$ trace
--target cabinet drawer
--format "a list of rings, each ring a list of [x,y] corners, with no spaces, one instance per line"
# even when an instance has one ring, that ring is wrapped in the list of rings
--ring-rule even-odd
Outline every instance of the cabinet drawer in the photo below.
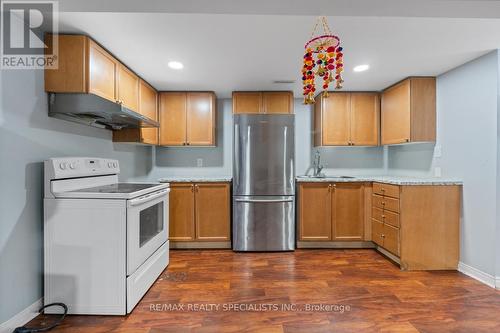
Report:
[[[400,255],[399,246],[399,229],[391,226],[387,224],[384,224],[383,229],[383,233],[384,243],[383,247],[390,252],[398,256]]]
[[[384,226],[383,223],[380,222],[374,219],[372,219],[372,241],[376,243],[377,245],[382,246],[383,246],[383,230]]]
[[[374,193],[395,198],[399,198],[400,196],[399,190],[399,186],[395,185],[380,183],[373,183],[373,193]]]
[[[372,200],[372,205],[375,207],[383,209],[390,210],[394,212],[399,212],[399,200],[394,198],[386,197],[375,194],[374,193]]]
[[[382,218],[384,223],[389,224],[397,228],[401,227],[400,226],[400,216],[399,214],[388,210],[384,210],[383,213]]]

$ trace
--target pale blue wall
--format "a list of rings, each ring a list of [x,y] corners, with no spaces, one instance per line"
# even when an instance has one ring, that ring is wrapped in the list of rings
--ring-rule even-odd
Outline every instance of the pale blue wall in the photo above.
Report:
[[[150,175],[154,180],[167,176],[223,176],[232,175],[232,99],[222,99],[217,101],[218,107],[218,112],[217,147],[213,148],[160,147],[156,149],[153,170]],[[322,162],[325,166],[324,172],[328,175],[376,175],[385,173],[383,147],[324,147],[320,149],[322,156]],[[295,136],[296,175],[305,174],[311,163],[311,157],[315,150],[312,146],[312,106],[302,104],[302,99],[295,99],[294,106],[296,127]],[[198,158],[203,158],[203,167],[196,167]]]
[[[46,95],[43,86],[43,70],[0,70],[1,97],[0,120],[0,282],[0,324],[42,297],[42,180],[43,174],[42,161],[50,157],[61,156],[91,156],[116,158],[120,160],[123,180],[132,179],[145,179],[152,167],[151,148],[131,145],[112,145],[110,131],[93,128],[47,117]]]
[[[458,178],[464,180],[461,232],[461,262],[495,276],[495,240],[497,211],[497,167],[498,141],[497,137],[498,105],[498,52],[494,51],[437,77],[437,138],[436,147],[441,145],[442,157],[434,157],[434,144],[419,144],[388,147],[389,174],[398,174],[412,176],[434,176],[434,167],[440,167],[443,177]]]

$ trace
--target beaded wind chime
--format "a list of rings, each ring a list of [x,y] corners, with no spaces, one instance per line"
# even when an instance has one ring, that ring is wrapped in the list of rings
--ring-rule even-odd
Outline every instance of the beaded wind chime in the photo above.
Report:
[[[315,84],[315,75],[317,75],[324,81],[322,86],[325,97],[327,96],[330,83],[335,83],[335,89],[341,89],[344,82],[342,78],[343,66],[343,49],[340,45],[340,38],[332,34],[327,23],[326,17],[320,16],[317,20],[310,39],[305,45],[304,63],[303,64],[302,73],[304,104],[314,104],[314,95],[316,91]],[[320,22],[321,22],[324,31],[323,35],[315,36],[316,31]]]

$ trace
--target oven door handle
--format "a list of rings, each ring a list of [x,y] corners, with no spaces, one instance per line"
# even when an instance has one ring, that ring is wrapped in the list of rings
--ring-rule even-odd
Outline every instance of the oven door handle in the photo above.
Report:
[[[158,192],[134,199],[130,200],[129,203],[130,206],[137,206],[164,196],[170,192],[170,189],[166,189],[159,192]]]

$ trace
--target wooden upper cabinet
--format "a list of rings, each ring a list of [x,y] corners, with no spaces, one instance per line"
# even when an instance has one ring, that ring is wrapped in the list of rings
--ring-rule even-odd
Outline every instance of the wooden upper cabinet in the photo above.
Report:
[[[127,108],[135,112],[139,112],[139,78],[131,71],[124,66],[120,64],[118,67],[117,76],[117,98],[118,102]]]
[[[262,92],[259,91],[255,92],[233,92],[233,114],[239,114],[243,113],[250,114],[288,114],[293,113],[293,93],[288,91],[276,91]]]
[[[379,117],[380,113],[380,102],[378,93],[351,93],[350,108],[350,140],[352,145],[371,146],[375,146],[379,144],[379,129],[380,121]]]
[[[233,114],[246,113],[261,113],[262,107],[262,92],[233,92],[232,96],[233,102]]]
[[[195,222],[194,209],[195,205],[194,198],[194,184],[186,183],[176,183],[170,185],[171,191],[169,197],[169,238],[173,241],[193,241],[195,238]]]
[[[114,57],[113,57],[105,50],[92,40],[88,38],[88,92],[92,93],[114,102],[117,102],[117,91],[116,93],[117,86],[116,82],[118,68],[120,65]]]
[[[160,136],[160,145],[171,146],[181,146],[186,145],[187,140],[186,131],[187,109],[187,97],[186,93],[180,92],[161,92],[159,96],[160,101],[159,106]]]
[[[293,113],[293,92],[265,92],[262,94],[263,102],[263,107],[262,112],[269,114],[288,114]]]
[[[202,146],[211,146],[215,145],[216,135],[215,129],[216,115],[216,103],[215,94],[208,92],[189,92],[187,95],[187,145]]]
[[[331,201],[332,185],[327,183],[300,183],[299,188],[299,200],[298,204],[299,224],[299,241],[327,241],[332,239],[332,226],[331,219],[332,215],[331,208],[332,206]]]
[[[63,35],[58,35],[59,49],[59,65],[57,69],[45,69],[45,88],[46,92],[63,93],[85,93],[94,94],[113,102],[122,104],[127,108],[136,112],[140,112],[140,92],[141,86],[139,77],[102,47],[89,37],[81,35]],[[148,115],[152,120],[156,111],[148,111]],[[53,38],[46,38],[47,42]]]
[[[216,98],[214,92],[160,92],[160,145],[169,146],[215,146],[216,142]]]
[[[332,212],[333,240],[338,241],[361,241],[364,237],[364,185],[361,183],[335,183],[332,199],[333,204]]]
[[[81,35],[77,36],[73,35],[58,35],[59,48],[58,61],[58,69],[45,69],[45,91],[50,92],[83,93],[87,91],[87,63],[88,37]],[[53,38],[47,36],[45,39],[46,43],[51,43]]]
[[[314,106],[314,146],[348,146],[352,145],[375,146],[379,144],[379,99],[377,93],[360,93],[338,92],[330,92],[326,98],[323,93],[316,97],[316,102]]]
[[[323,110],[321,115],[323,124],[322,131],[322,145],[348,145],[350,141],[350,93],[335,93],[330,95],[326,98],[322,98],[321,102],[322,104]]]
[[[159,145],[159,137],[158,128],[131,128],[129,129],[125,129],[113,131],[113,141],[116,142],[138,143],[150,145]],[[158,95],[155,89],[141,79],[139,82],[139,113],[155,121],[158,121]]]
[[[382,93],[381,114],[381,132],[382,144],[394,144],[410,142],[434,142],[436,138],[436,80],[432,77],[411,77],[387,89]]]
[[[139,113],[155,121],[158,121],[158,94],[155,89],[143,80],[139,80]]]
[[[230,241],[230,187],[229,183],[197,183],[195,186],[195,210],[196,232],[196,240],[203,241]]]

